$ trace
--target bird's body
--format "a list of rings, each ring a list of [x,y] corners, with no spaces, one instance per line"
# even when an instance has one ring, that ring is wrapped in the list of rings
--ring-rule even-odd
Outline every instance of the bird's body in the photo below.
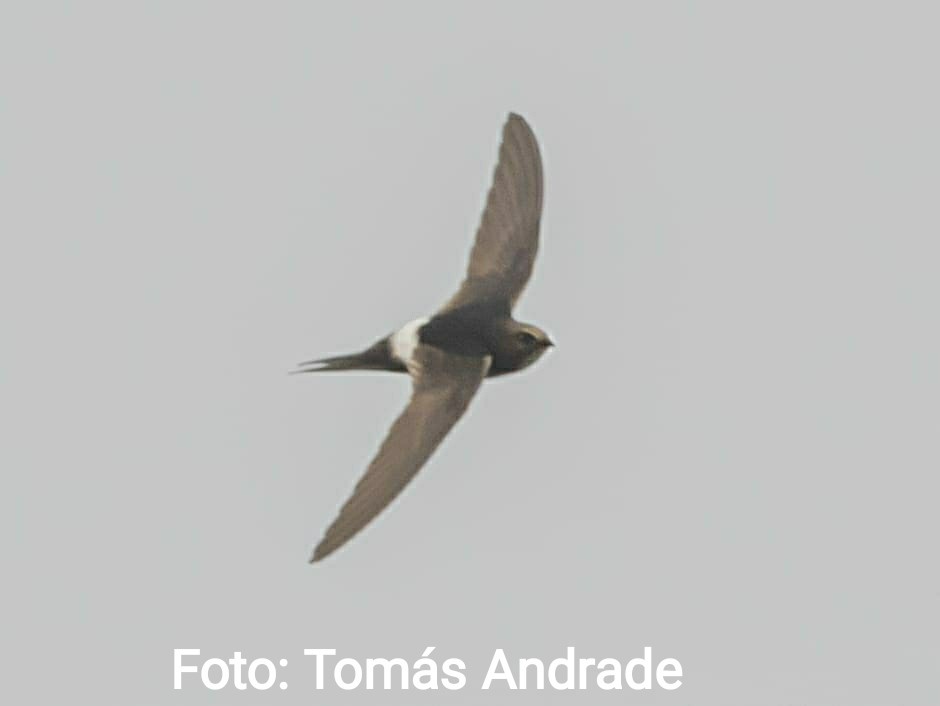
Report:
[[[317,360],[302,364],[299,372],[374,370],[408,373],[414,382],[411,401],[393,425],[382,447],[315,551],[312,560],[316,562],[339,548],[389,504],[424,464],[462,414],[484,379],[517,371],[534,363],[553,343],[540,328],[514,320],[510,312],[530,276],[537,250],[542,198],[542,172],[538,147],[531,129],[520,116],[511,114],[504,128],[499,160],[466,275],[458,292],[434,315],[412,321],[360,353]]]
[[[320,366],[315,370],[307,369],[300,372],[319,372],[361,370],[380,370],[407,374],[413,364],[419,345],[430,345],[448,353],[466,356],[487,357],[491,360],[487,378],[518,371],[535,362],[552,344],[542,332],[530,325],[522,324],[507,316],[496,315],[487,307],[469,307],[438,316],[420,318],[407,323],[399,330],[360,353],[315,361],[307,364]],[[525,345],[519,337],[533,336],[536,345]]]

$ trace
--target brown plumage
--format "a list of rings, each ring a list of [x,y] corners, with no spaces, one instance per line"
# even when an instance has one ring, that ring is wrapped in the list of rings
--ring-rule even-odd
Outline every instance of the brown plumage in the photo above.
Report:
[[[535,362],[553,343],[540,328],[515,321],[510,313],[530,277],[537,252],[542,201],[542,168],[537,142],[525,119],[511,113],[503,129],[499,158],[464,280],[456,294],[431,319],[415,321],[360,353],[306,362],[297,372],[357,370],[382,370],[410,373],[414,389],[408,405],[395,422],[368,469],[314,551],[311,561],[319,561],[346,543],[390,503],[412,479],[463,414],[485,377],[517,371]]]
[[[466,276],[458,291],[441,310],[446,311],[481,301],[498,301],[512,308],[530,278],[539,244],[539,227],[542,205],[542,165],[537,141],[530,127],[521,116],[511,113],[504,126],[498,161],[485,207],[471,253]]]
[[[415,376],[412,396],[406,408],[393,424],[378,453],[316,548],[312,561],[317,561],[341,546],[391,502],[416,474],[464,412],[486,375],[489,359],[450,354],[430,346],[418,346],[417,356],[420,373]]]

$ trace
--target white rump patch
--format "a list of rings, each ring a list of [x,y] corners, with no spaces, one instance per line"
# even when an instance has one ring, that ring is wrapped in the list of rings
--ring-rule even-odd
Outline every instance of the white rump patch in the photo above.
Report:
[[[404,364],[409,371],[413,369],[413,357],[416,349],[419,343],[419,329],[426,324],[429,320],[428,318],[421,318],[410,322],[405,325],[398,331],[391,336],[390,341],[391,355]]]

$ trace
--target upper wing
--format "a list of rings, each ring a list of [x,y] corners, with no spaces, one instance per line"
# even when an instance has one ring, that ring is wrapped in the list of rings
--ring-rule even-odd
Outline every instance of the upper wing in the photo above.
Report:
[[[415,354],[413,393],[410,402],[392,426],[378,453],[316,548],[311,561],[318,561],[339,548],[357,533],[391,502],[413,478],[464,412],[483,380],[490,364],[490,358],[453,355],[426,345],[420,345]]]
[[[510,309],[519,297],[531,274],[538,247],[539,227],[542,204],[542,167],[537,141],[530,127],[520,115],[511,114],[504,125],[498,163],[471,254],[466,277],[457,293],[444,307],[445,311],[483,300],[503,302]]]

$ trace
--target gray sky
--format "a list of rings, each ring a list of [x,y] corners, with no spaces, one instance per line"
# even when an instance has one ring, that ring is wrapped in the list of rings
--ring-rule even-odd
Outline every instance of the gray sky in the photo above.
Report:
[[[940,246],[936,12],[926,3],[580,3],[563,10],[545,3],[160,3],[6,3],[0,11],[0,185],[3,467],[12,483],[4,494],[5,657],[17,703],[191,704],[248,703],[609,703],[922,705],[939,703],[940,583],[937,552]],[[526,116],[541,142],[547,181],[541,255],[517,315],[547,329],[559,346],[528,372],[486,384],[465,418],[405,494],[364,533],[320,566],[305,561],[409,395],[405,378],[377,375],[296,378],[284,374],[298,360],[356,349],[444,303],[461,277],[495,159],[500,127],[510,109]],[[492,651],[551,660],[569,645],[588,658],[675,657],[684,665],[684,685],[676,692],[480,692]],[[468,687],[458,692],[316,692],[304,647],[334,647],[342,656],[418,658],[429,645],[468,664]],[[174,647],[200,647],[204,656],[288,658],[284,692],[209,692],[193,677],[181,693],[171,690]]]

